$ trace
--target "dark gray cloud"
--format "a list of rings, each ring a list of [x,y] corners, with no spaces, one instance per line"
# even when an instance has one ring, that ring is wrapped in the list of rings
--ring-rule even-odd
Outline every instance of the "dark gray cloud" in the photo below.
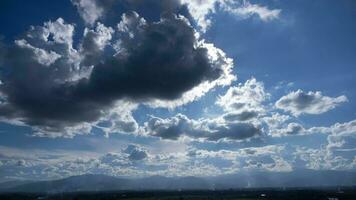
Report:
[[[173,15],[169,15],[164,17],[160,22],[156,23],[143,25],[142,30],[137,37],[142,38],[136,43],[131,43],[131,46],[124,46],[125,52],[128,56],[122,57],[115,57],[97,65],[94,69],[89,80],[86,84],[80,85],[77,89],[78,94],[87,97],[104,99],[115,99],[125,97],[136,99],[158,98],[172,100],[180,97],[185,92],[202,82],[216,80],[222,73],[222,69],[213,67],[209,61],[206,48],[199,47],[193,48],[196,41],[194,34],[194,30],[184,19],[178,18]],[[121,44],[127,44],[126,42]]]
[[[215,133],[207,138],[210,140],[217,140],[225,138],[233,140],[240,140],[247,139],[252,137],[261,135],[263,133],[262,132],[261,128],[250,123],[233,123],[226,126],[224,126],[216,127],[214,131]]]
[[[0,70],[0,90],[5,96],[6,102],[0,105],[1,117],[8,119],[16,119],[47,132],[59,132],[66,128],[84,122],[92,122],[98,120],[118,99],[128,99],[135,102],[145,102],[156,99],[165,100],[175,100],[181,98],[184,93],[204,82],[212,82],[222,78],[227,72],[224,54],[217,62],[212,61],[208,51],[210,47],[199,45],[194,30],[184,18],[169,14],[163,15],[160,21],[153,23],[149,23],[139,17],[137,13],[131,12],[123,16],[116,32],[111,28],[99,23],[94,30],[86,29],[79,51],[72,47],[72,39],[74,32],[74,26],[66,23],[61,18],[54,22],[47,22],[44,26],[32,27],[25,39],[17,40],[15,44],[1,49],[5,52],[5,58]]]
[[[245,121],[250,120],[257,117],[260,114],[256,111],[251,111],[245,110],[247,111],[243,111],[238,113],[229,113],[223,116],[225,120],[230,121]]]
[[[262,134],[262,130],[259,126],[249,123],[233,122],[233,123],[225,121],[219,118],[210,120],[208,119],[204,119],[198,120],[190,119],[184,115],[179,114],[175,116],[170,118],[164,119],[153,117],[145,124],[147,134],[165,139],[176,140],[182,136],[186,136],[192,138],[199,139],[199,138],[208,140],[215,141],[222,139],[235,140],[241,140],[259,136]]]
[[[128,145],[126,149],[123,150],[124,153],[128,154],[128,158],[133,161],[136,161],[145,159],[148,155],[145,149],[142,148],[138,146],[134,145],[130,144],[132,145]]]

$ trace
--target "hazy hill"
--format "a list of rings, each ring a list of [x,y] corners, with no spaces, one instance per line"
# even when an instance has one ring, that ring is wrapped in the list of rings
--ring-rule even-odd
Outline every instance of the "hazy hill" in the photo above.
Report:
[[[130,183],[130,179],[123,179],[109,176],[101,175],[93,175],[87,174],[89,175],[74,176],[58,180],[48,181],[42,181],[24,184],[7,189],[7,191],[16,192],[63,192],[84,191],[94,191],[117,190],[126,190],[125,185],[126,186]]]
[[[328,186],[356,186],[356,172],[327,171],[299,170],[285,173],[281,172],[264,172],[244,173],[203,178],[197,177],[174,177],[154,176],[136,179],[120,178],[103,175],[87,175],[75,176],[63,179],[48,181],[29,182],[6,184],[7,183],[0,184],[0,191],[17,192],[48,192],[52,193],[63,192],[88,191],[103,191],[126,190],[180,190],[219,189],[242,188],[278,187],[305,187]]]

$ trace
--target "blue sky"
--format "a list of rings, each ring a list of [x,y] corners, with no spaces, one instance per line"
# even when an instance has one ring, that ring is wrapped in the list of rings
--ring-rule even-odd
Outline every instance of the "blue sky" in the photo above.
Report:
[[[0,49],[0,180],[25,179],[52,179],[87,173],[101,173],[116,176],[146,176],[153,175],[182,176],[193,175],[198,176],[217,175],[250,171],[292,171],[298,169],[355,171],[356,167],[356,94],[354,89],[356,69],[356,27],[353,21],[356,16],[356,4],[352,0],[336,1],[242,1],[236,0],[182,1],[170,0],[165,4],[158,1],[99,1],[95,0],[39,1],[12,0],[0,2],[1,44]]]

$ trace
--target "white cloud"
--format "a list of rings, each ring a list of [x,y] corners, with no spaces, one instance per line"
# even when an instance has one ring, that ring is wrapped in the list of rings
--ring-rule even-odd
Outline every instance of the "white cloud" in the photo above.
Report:
[[[238,151],[237,159],[240,163],[241,170],[253,171],[253,170],[276,171],[280,172],[283,171],[292,171],[292,166],[288,161],[286,155],[286,147],[283,145],[269,145],[261,147],[252,147],[239,149]]]
[[[54,42],[59,43],[68,44],[69,47],[71,47],[73,42],[74,26],[71,24],[66,24],[62,18],[58,18],[55,22],[50,22],[52,21],[46,22],[44,26],[48,29],[49,34],[52,34]]]
[[[211,24],[211,20],[208,16],[209,13],[214,13],[215,11],[215,4],[219,1],[217,0],[208,0],[204,1],[198,0],[182,0],[182,3],[187,4],[189,11],[192,16],[195,20],[198,25],[202,30],[204,33]]]
[[[321,170],[329,169],[336,170],[347,170],[354,169],[356,166],[355,160],[356,158],[355,154],[356,150],[356,120],[343,123],[337,123],[329,127],[315,127],[306,131],[312,132],[328,134],[325,141],[320,146],[320,148],[309,148],[301,146],[297,146],[293,151],[293,153],[296,157],[294,165],[299,166],[297,165],[303,164],[299,167],[305,167],[310,169]]]
[[[317,149],[297,146],[293,154],[295,155],[293,165],[296,167],[300,168],[304,168],[316,170],[350,170],[356,168],[355,157],[351,158],[345,158],[345,157],[332,154],[330,154],[326,148],[321,148]]]
[[[266,6],[252,3],[247,0],[180,0],[182,5],[187,5],[189,12],[203,33],[211,26],[213,20],[211,14],[214,14],[218,12],[225,12],[240,18],[247,18],[257,16],[261,20],[265,22],[278,19],[281,12],[281,9],[271,9]],[[105,17],[106,13],[119,1],[111,0],[100,1],[98,0],[71,0],[74,6],[76,6],[80,16],[82,17],[86,24],[93,25],[98,20]],[[154,6],[158,6],[162,9],[168,10],[168,12],[179,6],[177,1],[168,1],[164,3],[152,1],[150,3]],[[125,0],[120,2],[132,10],[135,10],[136,7],[142,6],[144,1],[137,1]]]
[[[264,111],[262,104],[265,100],[269,98],[270,94],[266,93],[264,87],[263,83],[258,81],[254,78],[247,80],[244,84],[240,84],[237,86],[230,87],[226,93],[218,98],[216,104],[220,106],[225,110],[228,111],[251,110],[262,112]]]
[[[269,128],[275,129],[280,127],[282,125],[287,121],[291,119],[292,118],[288,115],[283,115],[279,113],[271,113],[271,115],[269,116],[263,117],[262,120],[267,124]]]
[[[331,97],[325,96],[319,91],[314,92],[310,91],[311,92],[305,92],[301,90],[297,90],[286,95],[282,97],[276,102],[275,106],[278,108],[291,113],[296,116],[303,114],[321,114],[330,110],[333,109],[340,104],[348,101],[347,97],[343,95],[338,97]]]
[[[278,19],[281,12],[281,10],[279,9],[269,9],[268,7],[259,5],[260,4],[253,4],[248,1],[243,1],[243,3],[237,7],[236,6],[233,1],[229,0],[228,1],[224,0],[222,4],[222,9],[227,12],[244,18],[250,17],[254,15],[258,16],[262,21],[268,21],[276,19]]]
[[[62,56],[53,51],[49,51],[49,52],[43,49],[38,48],[34,47],[31,45],[25,40],[21,39],[22,40],[17,40],[16,39],[15,44],[22,48],[27,48],[32,50],[34,54],[34,59],[39,63],[46,66],[50,66],[52,64],[58,59]]]
[[[332,155],[336,156],[340,156],[349,160],[351,159],[351,160],[355,158],[356,148],[356,120],[355,120],[344,123],[337,123],[330,127],[331,134],[329,136],[328,134],[327,142],[328,140],[327,148],[328,152]]]
[[[110,27],[106,27],[105,25],[98,22],[94,30],[87,28],[84,29],[83,40],[80,46],[79,52],[82,60],[81,61],[81,65],[86,66],[91,70],[93,65],[98,64],[102,59],[105,49],[108,45],[111,45],[109,41],[113,38],[114,30]],[[91,71],[88,71],[88,76],[87,74],[88,78],[91,72]]]
[[[281,9],[269,9],[268,7],[257,4],[253,4],[246,0],[237,0],[239,1],[231,0],[208,0],[204,1],[198,0],[182,0],[182,4],[186,4],[192,16],[200,28],[203,33],[211,26],[212,22],[212,16],[208,16],[217,12],[225,12],[241,18],[248,18],[253,16],[257,16],[259,18],[263,21],[268,21],[278,19],[281,12]]]
[[[72,2],[77,8],[80,15],[87,24],[92,25],[104,14],[104,9],[101,7],[97,5],[97,1],[95,0],[71,0]]]
[[[57,128],[54,128],[50,126],[31,126],[31,127],[33,131],[32,136],[40,137],[57,138],[61,137],[66,138],[72,138],[77,135],[81,135],[90,134],[90,133],[92,129],[92,125],[93,124],[84,122],[73,126],[69,126],[64,128],[60,131],[59,132]]]
[[[278,129],[270,129],[270,134],[273,136],[282,137],[280,136],[297,135],[303,135],[308,133],[308,131],[304,129],[304,127],[298,123],[292,122],[293,123],[289,123],[286,127]]]

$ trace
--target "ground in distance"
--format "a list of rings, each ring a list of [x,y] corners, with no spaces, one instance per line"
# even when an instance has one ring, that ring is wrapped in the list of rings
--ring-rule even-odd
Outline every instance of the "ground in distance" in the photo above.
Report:
[[[26,193],[6,193],[0,194],[0,200],[36,200],[40,199],[67,200],[115,200],[119,199],[136,200],[140,199],[149,200],[206,200],[213,200],[217,199],[222,200],[230,200],[234,199],[239,200],[261,200],[265,199],[274,200],[306,200],[310,199],[315,200],[356,200],[356,188],[352,187],[347,188],[339,188],[329,189],[323,188],[305,189],[301,188],[287,189],[255,189],[212,191],[148,191],[132,192],[134,191],[126,192],[89,192],[48,194]]]

